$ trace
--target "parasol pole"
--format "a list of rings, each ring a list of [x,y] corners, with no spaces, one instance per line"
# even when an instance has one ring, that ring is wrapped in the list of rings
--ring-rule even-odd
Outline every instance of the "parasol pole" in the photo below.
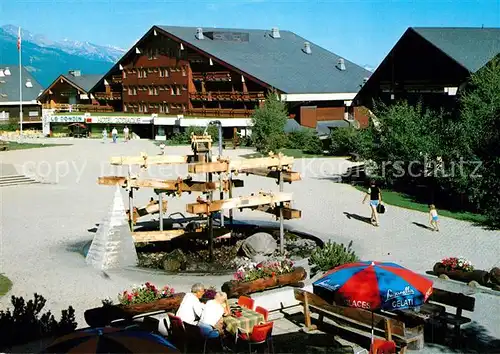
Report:
[[[372,318],[371,335],[371,347],[373,347],[374,341],[374,313],[372,309],[371,314],[372,312]]]

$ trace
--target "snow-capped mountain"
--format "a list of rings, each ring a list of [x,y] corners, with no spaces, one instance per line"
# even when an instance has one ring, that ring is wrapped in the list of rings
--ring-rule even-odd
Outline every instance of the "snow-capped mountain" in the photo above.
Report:
[[[41,47],[56,49],[58,49],[66,53],[87,58],[88,59],[100,61],[105,61],[114,63],[123,56],[126,50],[113,46],[105,46],[91,43],[87,41],[83,42],[67,39],[60,41],[53,41],[42,35],[38,34],[34,34],[27,30],[21,29],[21,37],[23,42],[29,42]],[[1,27],[6,33],[16,37],[17,39],[18,31],[18,27],[13,25],[5,25]]]
[[[374,72],[375,68],[373,66],[369,65],[364,65],[364,69],[365,69],[371,72]]]

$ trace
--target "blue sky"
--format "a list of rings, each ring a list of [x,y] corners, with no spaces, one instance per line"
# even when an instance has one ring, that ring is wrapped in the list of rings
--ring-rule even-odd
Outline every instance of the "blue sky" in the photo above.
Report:
[[[345,0],[341,1],[327,0],[296,0],[280,1],[254,0],[168,1],[152,0],[148,1],[116,0],[0,0],[0,25],[9,24],[19,25],[32,32],[46,35],[50,39],[57,40],[65,38],[121,47],[127,49],[154,24],[206,27],[211,26],[237,28],[266,28],[277,27],[293,31],[309,40],[361,65],[377,66],[408,26],[500,27],[500,0],[469,1],[465,0],[425,0],[403,1]]]

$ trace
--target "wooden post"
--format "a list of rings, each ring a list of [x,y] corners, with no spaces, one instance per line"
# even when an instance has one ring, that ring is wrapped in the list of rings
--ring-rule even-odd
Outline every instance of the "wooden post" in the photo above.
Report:
[[[159,206],[160,204],[159,211],[159,230],[162,231],[163,231],[163,197],[163,193],[160,192],[159,195]]]
[[[133,211],[134,213],[133,206],[133,189],[130,184],[131,176],[131,167],[129,164],[128,169],[128,181],[127,186],[129,193],[129,226],[131,231],[133,232],[134,225],[133,216]]]
[[[233,183],[232,176],[232,172],[230,172],[229,175],[229,189],[228,191],[230,200],[232,197],[232,193]],[[233,210],[231,209],[230,208],[229,213],[230,224],[233,225]]]
[[[283,256],[284,252],[284,227],[283,206],[283,202],[280,202],[279,210],[280,228],[280,252]],[[283,193],[283,175],[281,171],[279,173],[279,191]]]
[[[311,327],[311,320],[309,308],[308,299],[308,295],[305,291],[304,294],[304,307],[305,325],[307,329],[310,329]]]
[[[213,250],[213,213],[209,211],[208,216],[208,227],[209,249],[209,262],[212,263],[214,259]],[[210,204],[213,200],[213,191],[209,191],[209,202]],[[211,172],[207,173],[208,178],[208,182],[212,182],[212,177],[213,177]],[[207,154],[208,159],[206,160],[211,161],[211,150],[209,150]]]
[[[133,215],[133,189],[134,188],[130,187],[129,192],[129,226],[131,231],[133,231],[134,226]]]

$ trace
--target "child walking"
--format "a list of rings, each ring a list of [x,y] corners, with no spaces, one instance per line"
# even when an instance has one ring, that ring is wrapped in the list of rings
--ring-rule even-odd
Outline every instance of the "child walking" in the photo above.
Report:
[[[438,214],[434,204],[430,204],[432,205],[429,205],[429,209],[430,225],[432,226],[433,230],[433,231],[437,231],[439,232],[438,218]]]

